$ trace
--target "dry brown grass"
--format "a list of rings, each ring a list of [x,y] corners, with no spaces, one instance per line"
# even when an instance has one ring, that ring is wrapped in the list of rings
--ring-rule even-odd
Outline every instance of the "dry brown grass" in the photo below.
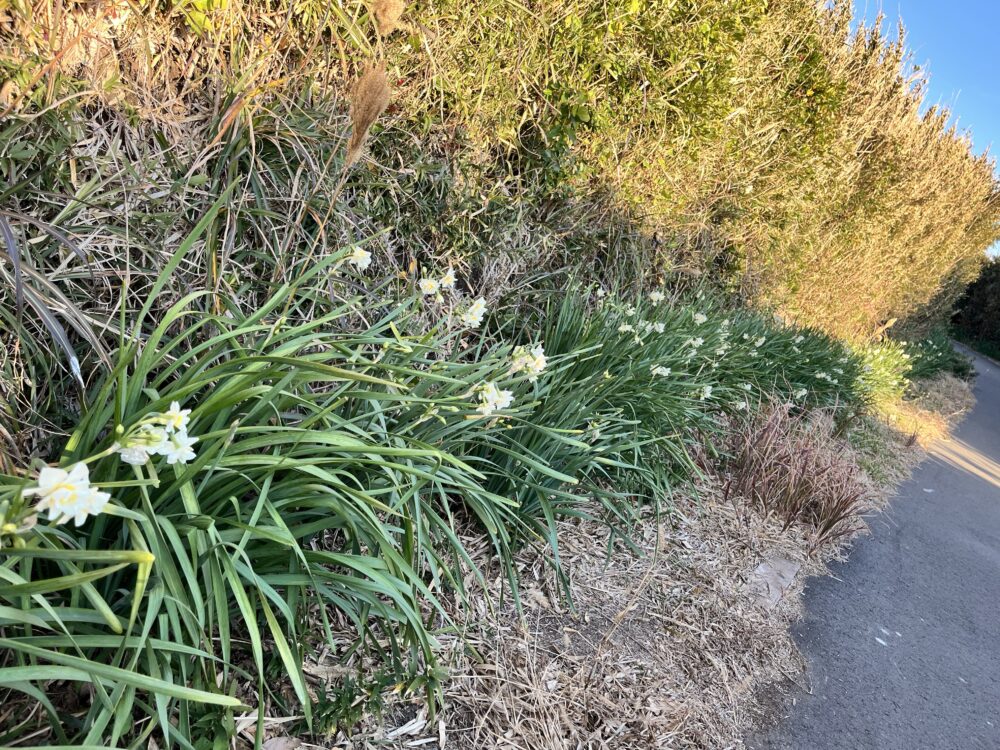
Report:
[[[823,412],[809,414],[795,413],[790,404],[774,403],[768,405],[750,419],[733,425],[729,437],[731,459],[726,466],[725,497],[748,498],[764,515],[776,515],[787,527],[802,523],[812,531],[812,548],[830,544],[858,530],[860,525],[860,515],[868,509],[877,490],[864,475],[848,445],[836,437],[832,416]]]
[[[752,694],[759,685],[796,672],[799,660],[785,629],[798,609],[793,596],[771,611],[761,604],[752,585],[753,570],[767,556],[780,555],[817,570],[817,562],[808,560],[804,535],[783,532],[780,522],[746,514],[723,499],[717,486],[702,486],[701,499],[685,498],[661,521],[649,516],[635,532],[641,557],[617,547],[610,558],[605,555],[606,530],[595,522],[565,522],[560,527],[561,551],[572,582],[573,611],[563,599],[543,558],[525,554],[521,560],[525,582],[523,619],[509,602],[492,612],[488,602],[498,600],[499,584],[474,595],[475,610],[462,621],[467,643],[454,642],[442,720],[448,748],[473,750],[481,747],[533,750],[596,748],[728,747],[738,743],[740,732],[751,723]],[[426,747],[439,747],[439,725],[412,722],[394,746],[427,740]],[[390,736],[407,722],[400,721],[376,734]]]
[[[883,405],[880,415],[899,433],[909,436],[922,448],[927,448],[935,441],[946,438],[952,427],[974,406],[975,401],[970,383],[945,372],[933,378],[914,382],[906,399],[892,404]]]
[[[443,0],[407,9],[401,0],[322,3],[317,0],[219,3],[202,31],[182,11],[122,2],[74,3],[34,0],[28,12],[0,11],[0,58],[20,73],[0,86],[16,112],[27,116],[67,98],[137,120],[163,132],[179,158],[227,133],[253,131],[255,114],[305,90],[346,97],[356,73],[379,53],[397,86],[401,152],[415,141],[422,152],[448,151],[441,163],[451,170],[470,163],[511,178],[481,188],[501,194],[526,190],[535,179],[556,179],[569,190],[587,228],[609,221],[601,207],[618,204],[634,238],[626,254],[655,250],[663,263],[715,271],[717,260],[743,271],[746,293],[782,307],[790,316],[851,337],[868,335],[889,318],[940,314],[978,267],[983,250],[996,238],[1000,198],[989,157],[976,157],[945,111],[923,108],[924,74],[913,69],[904,46],[880,29],[852,29],[850,0],[819,4],[806,0],[769,4],[767,11],[719,0],[680,4],[659,0],[641,4],[564,0],[535,8]],[[584,169],[551,173],[530,158],[538,143],[571,131],[571,158]],[[557,242],[532,256],[533,266],[566,262]],[[397,168],[393,153],[378,167],[387,181]],[[699,29],[704,25],[720,33],[706,50]],[[77,81],[68,97],[59,87],[70,79]],[[409,201],[404,189],[390,200]]]

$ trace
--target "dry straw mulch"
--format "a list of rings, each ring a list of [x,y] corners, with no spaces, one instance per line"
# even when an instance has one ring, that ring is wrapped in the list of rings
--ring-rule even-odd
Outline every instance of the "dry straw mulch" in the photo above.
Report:
[[[760,604],[750,576],[765,555],[777,555],[808,564],[804,537],[781,532],[781,525],[722,502],[711,489],[698,501],[689,498],[678,501],[672,513],[659,522],[647,518],[636,535],[643,557],[619,550],[608,559],[600,526],[591,522],[565,523],[560,534],[571,575],[575,612],[562,605],[549,575],[540,562],[529,567],[525,577],[534,583],[524,594],[527,607],[523,620],[509,607],[493,619],[482,613],[485,625],[469,636],[485,662],[467,664],[455,677],[447,691],[450,746],[516,748],[724,747],[737,741],[739,728],[749,725],[749,700],[758,684],[797,672],[797,657],[785,629],[796,612],[795,598],[788,598],[772,611]]]
[[[455,638],[451,655],[452,674],[439,722],[426,723],[426,713],[408,714],[372,737],[357,740],[353,747],[379,747],[388,738],[394,747],[439,747],[456,748],[562,749],[738,747],[741,732],[752,724],[753,694],[761,685],[798,674],[801,663],[786,629],[798,613],[798,595],[785,596],[773,610],[761,602],[753,583],[753,571],[766,558],[792,559],[812,574],[822,572],[822,561],[809,557],[807,534],[798,530],[782,531],[782,523],[723,501],[715,482],[700,486],[699,497],[676,498],[672,511],[660,518],[647,517],[634,532],[641,555],[619,547],[608,556],[608,531],[593,521],[564,522],[560,529],[560,551],[570,576],[574,609],[566,604],[547,565],[539,555],[523,558],[523,618],[509,602],[494,612],[489,607],[501,587],[495,580],[491,592],[471,596],[477,611],[464,616],[465,640]],[[792,586],[797,593],[801,577]]]

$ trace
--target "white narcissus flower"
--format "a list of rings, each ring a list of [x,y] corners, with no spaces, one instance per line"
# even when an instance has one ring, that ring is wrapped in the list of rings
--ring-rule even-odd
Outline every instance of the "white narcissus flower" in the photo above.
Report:
[[[742,383],[739,387],[744,390],[748,392],[752,391],[752,385],[749,383]]]
[[[435,279],[426,277],[419,280],[418,285],[421,292],[424,296],[436,295],[440,290],[440,283]]]
[[[658,304],[664,300],[665,296],[663,292],[659,290],[655,290],[649,293],[649,298],[654,305]]]
[[[748,404],[745,400],[741,401],[735,402],[734,407],[737,411],[742,411],[748,409]]]
[[[538,343],[529,350],[532,360],[530,364],[529,370],[539,375],[547,367],[547,358],[544,352],[544,348],[542,344]]]
[[[700,400],[705,400],[711,396],[713,391],[713,387],[709,385],[705,385],[701,390],[700,396]]]
[[[96,490],[89,484],[89,470],[86,464],[81,462],[74,465],[67,471],[60,468],[44,467],[39,474],[38,486],[23,490],[23,496],[39,496],[41,499],[37,506],[38,511],[48,511],[48,520],[60,525],[72,518],[76,526],[81,526],[88,516],[99,514],[110,499],[110,494]]]
[[[794,392],[793,397],[796,399],[802,399],[808,394],[808,390],[805,388],[800,388]]]
[[[500,390],[493,381],[485,383],[478,388],[478,393],[480,400],[480,405],[477,407],[477,411],[484,416],[491,416],[495,411],[508,408],[513,403],[513,393],[509,390]]]
[[[708,318],[704,313],[699,312],[694,314],[693,319],[696,325],[701,325],[705,323]]]
[[[454,288],[456,282],[456,278],[453,270],[449,268],[439,281],[439,287],[447,289]]]
[[[172,401],[168,410],[162,413],[165,423],[165,428],[168,433],[177,432],[183,432],[187,430],[190,420],[191,409],[180,410],[180,405],[178,401]]]
[[[166,429],[149,425],[145,425],[133,434],[128,436],[124,445],[118,445],[116,449],[121,459],[126,463],[137,466],[145,465],[151,456],[162,453],[168,441],[168,433]]]
[[[652,374],[658,376],[662,377],[666,377],[670,376],[671,372],[671,368],[658,365],[651,367]]]
[[[352,264],[360,271],[364,271],[371,265],[371,253],[357,246],[348,257],[348,261]]]
[[[167,463],[172,465],[178,463],[185,464],[194,459],[196,455],[193,449],[193,445],[198,441],[198,438],[189,436],[186,432],[175,432],[169,436],[169,438],[165,445],[159,452],[166,457]]]
[[[659,334],[665,333],[665,324],[662,322],[657,322],[652,325],[653,331]]]
[[[480,297],[460,316],[460,321],[465,327],[476,328],[480,326],[486,311],[486,304],[484,298]]]
[[[542,344],[538,344],[528,349],[522,346],[518,347],[514,352],[511,369],[515,373],[523,371],[528,373],[530,381],[534,382],[547,365],[547,361]]]
[[[119,447],[117,450],[122,461],[133,466],[143,466],[149,461],[150,453],[145,446],[134,446],[132,447]]]
[[[631,333],[635,330],[632,324],[624,323],[618,327],[618,332],[623,333]]]

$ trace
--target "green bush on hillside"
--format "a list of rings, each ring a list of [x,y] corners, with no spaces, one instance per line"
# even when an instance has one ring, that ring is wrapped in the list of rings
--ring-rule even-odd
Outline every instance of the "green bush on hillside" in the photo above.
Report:
[[[905,343],[906,350],[910,355],[910,378],[927,378],[942,373],[950,373],[959,377],[968,378],[975,374],[970,357],[956,350],[947,331],[939,328],[923,339]]]
[[[221,223],[212,245],[218,267],[204,266],[213,287],[239,276],[246,253],[287,251],[318,226],[341,234],[331,245],[385,230],[385,261],[394,266],[445,259],[501,285],[515,285],[524,270],[594,264],[612,280],[677,266],[730,275],[727,281],[806,324],[861,339],[889,320],[917,313],[941,320],[996,236],[1000,196],[989,157],[976,157],[945,111],[922,108],[924,89],[903,47],[877,29],[851,25],[851,2],[656,2],[569,0],[535,7],[476,5],[440,0],[414,4],[388,26],[377,20],[382,4],[267,1],[247,16],[236,3],[133,4],[111,18],[95,18],[86,4],[69,4],[62,28],[43,35],[35,8],[13,7],[0,36],[15,116],[3,147],[3,170],[17,200],[65,228],[94,228],[97,214],[118,228],[123,204],[141,226],[171,210],[197,215],[234,179],[242,186],[232,207],[247,232]],[[345,135],[345,93],[374,55],[387,63],[394,103],[374,134],[376,159],[355,171],[339,194],[336,149]],[[92,21],[88,38],[46,69],[46,54],[85,20]],[[110,228],[92,237],[87,250],[113,265],[118,239]],[[67,97],[71,103],[36,123],[32,112]],[[37,195],[76,196],[83,204],[37,201]],[[124,169],[116,153],[128,153],[138,169]],[[129,190],[130,202],[99,194]],[[156,49],[160,63],[151,66],[147,50]]]

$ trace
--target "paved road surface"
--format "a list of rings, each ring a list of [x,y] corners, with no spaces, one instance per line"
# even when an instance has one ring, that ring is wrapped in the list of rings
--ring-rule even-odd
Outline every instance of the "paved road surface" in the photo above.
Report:
[[[873,534],[857,543],[846,563],[833,566],[833,576],[809,580],[805,596],[806,615],[793,634],[808,662],[807,691],[794,689],[775,728],[746,742],[755,750],[1000,750],[1000,367],[977,356],[976,408],[959,427],[953,439],[941,444],[901,489],[890,510],[873,522]]]

